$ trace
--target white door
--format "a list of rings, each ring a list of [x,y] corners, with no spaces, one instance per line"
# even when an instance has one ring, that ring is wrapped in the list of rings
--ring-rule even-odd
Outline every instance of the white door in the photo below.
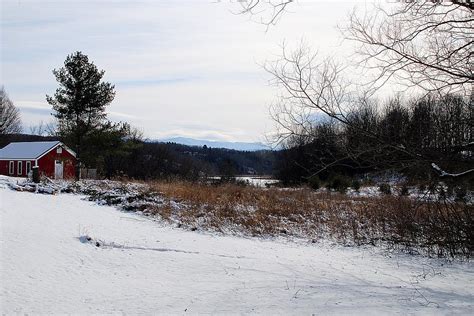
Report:
[[[63,179],[63,162],[59,160],[56,160],[55,163],[55,179]]]

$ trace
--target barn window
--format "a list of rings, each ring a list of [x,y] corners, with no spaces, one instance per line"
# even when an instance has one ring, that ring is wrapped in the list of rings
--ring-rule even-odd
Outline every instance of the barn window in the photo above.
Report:
[[[27,161],[26,164],[26,174],[28,175],[31,170],[31,161]]]
[[[10,161],[9,164],[9,174],[12,175],[14,174],[14,161]]]
[[[17,170],[19,176],[20,175],[22,174],[22,161],[18,161],[18,166]]]
[[[57,153],[60,154],[62,153],[62,147],[58,147],[57,149]]]

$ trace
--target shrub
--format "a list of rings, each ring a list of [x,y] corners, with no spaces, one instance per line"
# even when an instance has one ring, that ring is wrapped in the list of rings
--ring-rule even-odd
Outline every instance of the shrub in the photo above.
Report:
[[[455,191],[455,200],[459,202],[465,202],[466,200],[467,194],[467,190],[465,186],[459,186],[461,187],[456,187],[454,191]]]
[[[133,211],[139,211],[148,216],[156,216],[169,223],[184,229],[204,231],[211,231],[249,236],[283,236],[305,238],[312,240],[327,238],[345,245],[380,245],[411,252],[416,251],[433,256],[463,256],[469,259],[474,253],[474,208],[470,204],[453,202],[449,200],[440,202],[419,200],[399,196],[367,197],[350,197],[338,194],[321,194],[306,188],[300,188],[292,190],[282,190],[275,188],[264,189],[230,183],[219,185],[212,185],[208,183],[181,182],[169,181],[143,183],[144,187],[120,186],[113,182],[100,182],[100,186],[85,187],[79,192],[91,195],[91,200],[105,201],[110,195],[110,202],[118,202],[119,207]],[[123,196],[127,193],[120,201],[114,199]]]
[[[311,176],[308,180],[308,185],[314,190],[318,190],[321,186],[321,182],[319,177],[317,176]]]
[[[430,255],[455,257],[461,255],[470,258],[473,253],[474,236],[473,207],[464,203],[439,202],[416,200],[404,197],[385,196],[381,198],[367,197],[349,197],[341,195],[319,194],[308,189],[280,190],[275,188],[263,189],[226,184],[217,186],[195,183],[174,182],[170,183],[151,183],[154,192],[159,192],[165,202],[156,204],[150,213],[160,215],[163,219],[177,223],[184,228],[191,229],[196,226],[201,230],[242,233],[249,236],[296,236],[309,239],[330,238],[343,244],[380,244],[409,251],[422,251]],[[179,207],[172,206],[176,203],[184,203]],[[388,184],[381,187],[390,188]]]
[[[438,191],[439,197],[439,199],[443,200],[447,198],[448,197],[446,189],[442,186],[440,186]]]
[[[407,186],[405,185],[404,184],[401,188],[400,193],[401,196],[408,196],[409,194],[409,190]]]
[[[326,187],[329,189],[335,190],[341,193],[345,193],[350,185],[350,180],[346,177],[339,175],[337,175],[330,179]]]
[[[379,186],[379,191],[384,194],[389,195],[391,194],[391,189],[390,184],[386,183],[381,183]]]
[[[375,183],[373,179],[369,177],[365,177],[362,181],[362,184],[367,186],[371,186],[375,185]]]
[[[446,196],[449,197],[450,197],[454,195],[455,188],[456,187],[451,184],[453,183],[448,183],[448,185],[446,191]]]
[[[354,179],[351,184],[351,186],[354,190],[358,192],[360,190],[361,184],[359,180],[355,179]]]
[[[438,189],[438,183],[436,182],[430,182],[430,184],[428,186],[428,191],[432,194],[436,193]]]
[[[421,192],[424,192],[426,189],[426,184],[422,183],[421,182],[418,186],[418,190]]]

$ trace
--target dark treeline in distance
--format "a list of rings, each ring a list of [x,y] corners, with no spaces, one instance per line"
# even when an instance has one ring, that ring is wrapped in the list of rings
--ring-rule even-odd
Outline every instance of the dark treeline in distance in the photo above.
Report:
[[[91,138],[82,154],[82,160],[85,168],[96,168],[102,177],[109,178],[124,176],[136,179],[166,179],[175,178],[194,181],[210,176],[261,175],[272,175],[285,185],[294,186],[306,184],[316,187],[336,177],[344,177],[350,181],[378,172],[393,172],[415,183],[426,182],[439,176],[433,167],[433,163],[445,170],[460,172],[472,168],[474,140],[474,107],[472,101],[455,95],[440,97],[428,96],[403,102],[400,98],[391,99],[382,106],[373,101],[361,100],[361,105],[346,114],[349,124],[342,124],[333,119],[320,118],[313,123],[311,135],[291,136],[286,142],[286,149],[271,151],[240,151],[221,148],[190,146],[180,144],[145,141],[127,127],[120,133],[110,133],[95,140]],[[19,134],[2,135],[0,148],[13,141],[61,140],[68,144],[67,138]],[[455,181],[472,185],[472,174],[461,177],[455,177]]]
[[[123,173],[131,177],[141,179],[156,179],[177,178],[194,181],[207,176],[264,175],[271,175],[275,164],[275,153],[271,151],[240,151],[221,148],[217,148],[190,146],[173,143],[143,142],[126,157],[112,156],[108,157],[104,174],[109,177],[119,175]]]
[[[394,172],[414,182],[424,182],[439,176],[433,167],[433,163],[450,172],[460,172],[472,168],[474,140],[474,107],[472,101],[458,96],[448,95],[442,97],[428,96],[403,102],[400,98],[391,99],[382,106],[362,99],[363,104],[346,114],[349,124],[342,124],[332,119],[320,119],[313,124],[311,135],[289,137],[286,143],[286,149],[273,151],[240,151],[221,148],[190,146],[173,143],[151,142],[123,133],[111,134],[106,140],[90,141],[82,157],[85,168],[97,168],[100,175],[107,178],[122,176],[138,179],[159,179],[176,178],[194,181],[208,176],[263,175],[272,175],[286,185],[294,185],[322,183],[338,176],[355,179],[360,179],[368,174],[380,172]],[[35,135],[12,134],[2,136],[0,148],[13,141],[33,141],[59,139],[68,142],[60,137],[43,137]],[[468,175],[454,180],[472,184],[472,176]]]
[[[281,152],[277,168],[277,176],[286,184],[293,185],[309,182],[325,181],[337,174],[352,177],[359,177],[364,174],[374,172],[394,172],[416,182],[425,181],[442,176],[433,164],[452,173],[460,173],[473,167],[474,131],[474,106],[472,100],[455,95],[435,96],[429,95],[424,97],[403,102],[400,98],[393,98],[381,106],[371,100],[361,100],[355,110],[349,110],[345,115],[345,125],[334,119],[320,119],[312,124],[311,134],[289,137],[286,142],[287,149]],[[464,176],[455,177],[457,181],[472,182],[472,176],[468,173]]]
[[[82,157],[85,168],[95,168],[100,176],[105,178],[124,177],[143,180],[162,179],[177,179],[195,181],[210,176],[223,176],[232,177],[238,175],[272,175],[278,156],[277,152],[267,150],[259,151],[240,151],[222,148],[190,146],[173,143],[151,142],[112,133],[106,140],[102,138],[97,142],[88,141],[87,150],[83,151]],[[68,144],[67,139],[55,136],[44,136],[21,134],[11,134],[0,137],[0,149],[11,142],[19,142],[61,140]]]

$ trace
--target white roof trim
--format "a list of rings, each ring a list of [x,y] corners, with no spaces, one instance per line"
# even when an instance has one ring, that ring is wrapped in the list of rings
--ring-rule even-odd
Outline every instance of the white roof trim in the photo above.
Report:
[[[58,142],[58,143],[49,149],[44,152],[39,156],[34,159],[38,160],[40,159],[51,151],[55,149],[60,146],[64,148],[67,151],[73,156],[76,158],[76,156],[75,152],[70,149],[65,145],[61,142]]]

